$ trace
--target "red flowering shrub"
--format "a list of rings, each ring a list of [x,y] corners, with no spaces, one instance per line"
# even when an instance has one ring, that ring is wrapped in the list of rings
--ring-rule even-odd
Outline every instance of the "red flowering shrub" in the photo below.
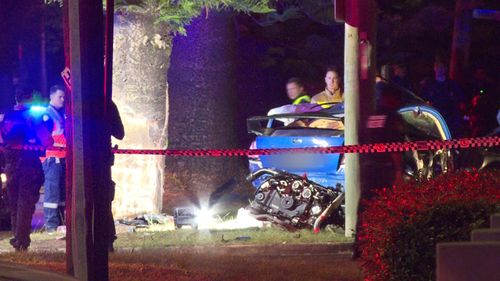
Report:
[[[362,224],[359,235],[361,251],[361,259],[366,280],[374,281],[405,280],[435,280],[436,244],[440,242],[469,240],[472,229],[489,226],[489,214],[500,211],[500,170],[487,172],[465,171],[443,175],[427,181],[419,182],[403,183],[391,189],[384,189],[379,192],[377,198],[367,203],[366,211],[361,215]]]

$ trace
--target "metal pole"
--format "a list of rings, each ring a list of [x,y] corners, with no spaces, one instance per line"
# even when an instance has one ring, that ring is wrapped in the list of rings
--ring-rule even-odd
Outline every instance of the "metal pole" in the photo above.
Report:
[[[345,145],[351,145],[359,144],[359,74],[359,43],[359,39],[358,28],[346,22],[345,27],[344,82],[345,80]],[[351,238],[356,227],[358,202],[360,197],[360,169],[359,154],[346,154],[345,183],[346,196],[345,217],[345,235]]]
[[[368,116],[374,111],[375,74],[376,70],[375,59],[376,25],[376,5],[375,1],[358,0],[346,1],[344,62],[345,68],[344,76],[345,86],[345,144],[350,145],[368,143],[368,137],[365,124]],[[346,154],[346,208],[345,235],[349,237],[353,236],[358,220],[358,206],[362,191],[368,183],[363,179],[363,175],[367,169],[362,167],[363,157],[358,154]]]

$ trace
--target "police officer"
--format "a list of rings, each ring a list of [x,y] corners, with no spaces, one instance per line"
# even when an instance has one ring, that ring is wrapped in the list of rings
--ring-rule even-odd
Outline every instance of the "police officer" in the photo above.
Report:
[[[65,150],[46,150],[46,157],[41,159],[45,178],[44,185],[44,217],[45,221],[44,226],[46,231],[50,233],[56,230],[58,226],[62,224],[62,220],[64,212],[65,202],[65,160],[66,154]],[[54,143],[54,147],[66,147],[66,141],[64,133],[65,124],[64,103],[65,92],[63,87],[56,85],[50,88],[50,101],[42,118],[51,133]]]
[[[10,240],[10,244],[17,250],[26,250],[30,244],[31,220],[35,209],[35,205],[39,198],[39,191],[44,181],[44,177],[41,163],[39,158],[44,153],[38,150],[22,150],[15,147],[5,148],[5,171],[7,178],[7,190],[11,215],[11,226],[14,237]],[[19,87],[15,92],[16,103],[15,107],[5,114],[1,129],[2,138],[4,143],[11,146],[20,145],[35,145],[48,146],[52,145],[52,139],[48,130],[43,124],[39,109],[35,107],[30,107],[33,97],[33,92],[25,88]]]

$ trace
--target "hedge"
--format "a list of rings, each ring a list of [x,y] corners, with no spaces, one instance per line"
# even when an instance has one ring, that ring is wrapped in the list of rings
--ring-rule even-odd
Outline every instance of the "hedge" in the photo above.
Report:
[[[470,240],[471,229],[488,227],[490,214],[500,211],[500,170],[484,172],[470,171],[462,171],[452,174],[446,174],[427,181],[403,183],[392,188],[383,189],[378,192],[378,197],[370,202],[364,202],[367,206],[361,217],[362,222],[358,238],[360,242],[362,266],[365,274],[365,280],[374,281],[407,280],[417,281],[422,280],[435,280],[436,244],[442,242]]]

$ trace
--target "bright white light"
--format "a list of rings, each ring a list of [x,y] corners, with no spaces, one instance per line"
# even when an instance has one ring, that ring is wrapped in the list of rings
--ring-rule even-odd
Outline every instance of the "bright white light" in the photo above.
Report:
[[[214,222],[214,215],[213,211],[207,208],[202,208],[196,211],[196,221],[198,225],[199,228],[209,228]]]
[[[220,229],[240,229],[254,227],[258,227],[260,228],[264,226],[264,222],[256,220],[252,215],[251,217],[250,211],[243,208],[240,208],[235,219],[226,221],[219,224],[218,224],[217,228]]]
[[[6,174],[4,174],[2,173],[0,177],[1,177],[1,181],[2,183],[6,183],[7,179]]]

